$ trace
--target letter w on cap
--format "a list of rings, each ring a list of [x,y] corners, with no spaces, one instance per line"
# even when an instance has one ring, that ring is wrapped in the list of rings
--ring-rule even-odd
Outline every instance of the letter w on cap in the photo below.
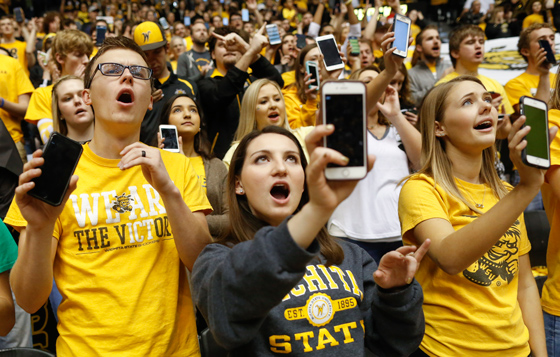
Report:
[[[151,31],[146,31],[148,32],[143,32],[142,34],[144,37],[144,42],[148,42],[150,34],[151,34]]]

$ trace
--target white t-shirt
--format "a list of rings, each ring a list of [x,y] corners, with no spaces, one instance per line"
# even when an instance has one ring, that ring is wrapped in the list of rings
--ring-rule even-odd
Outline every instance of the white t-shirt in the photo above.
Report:
[[[376,155],[376,160],[373,168],[364,179],[360,181],[350,196],[339,205],[328,222],[328,230],[331,235],[339,237],[345,237],[357,240],[375,242],[393,242],[401,239],[401,231],[398,213],[398,202],[400,191],[402,186],[398,186],[399,182],[409,174],[408,159],[398,132],[393,126],[389,126],[381,139],[376,138],[368,131],[367,142],[367,153]]]

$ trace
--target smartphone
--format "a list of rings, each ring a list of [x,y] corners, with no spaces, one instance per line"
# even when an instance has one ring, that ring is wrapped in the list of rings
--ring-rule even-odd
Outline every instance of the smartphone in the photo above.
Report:
[[[96,28],[96,43],[94,43],[98,46],[102,45],[105,39],[107,28],[103,25],[98,25]]]
[[[410,33],[411,23],[411,19],[396,13],[394,23],[394,33],[395,40],[393,43],[393,47],[397,47],[393,53],[393,54],[401,57],[406,58],[408,54],[408,48]]]
[[[338,69],[344,68],[344,64],[340,56],[338,48],[334,37],[331,33],[330,35],[320,36],[316,38],[317,45],[320,51],[323,56],[323,60],[327,71],[332,71]]]
[[[241,11],[242,21],[244,22],[248,22],[249,20],[249,10],[247,9],[242,9]]]
[[[47,53],[42,51],[37,51],[37,56],[38,60],[39,60],[46,66],[48,64],[47,57]]]
[[[32,180],[36,186],[28,192],[28,194],[53,206],[59,206],[62,202],[68,188],[70,181],[83,151],[82,145],[57,132],[53,132],[44,148],[43,152],[44,164],[40,167],[42,175]]]
[[[163,142],[164,146],[163,150],[179,153],[180,152],[179,147],[179,143],[178,138],[177,129],[175,125],[160,125],[159,128],[161,137],[164,139]]]
[[[306,61],[305,64],[307,73],[311,74],[311,75],[310,79],[314,79],[316,81],[310,84],[309,85],[309,89],[318,89],[320,85],[319,80],[319,75],[317,62],[311,61]]]
[[[228,26],[229,24],[229,19],[224,17],[222,20],[223,24],[223,26]]]
[[[269,41],[270,45],[276,45],[281,44],[282,40],[281,40],[278,28],[276,24],[270,24],[266,25],[266,31],[269,38]]]
[[[345,166],[340,166],[330,163],[325,170],[326,179],[333,180],[361,179],[367,175],[366,132],[366,85],[360,81],[334,81],[323,83],[321,91],[321,99],[323,123],[328,124],[334,124],[335,128],[334,133],[324,138],[324,146],[336,150],[349,159],[349,163]]]
[[[360,55],[360,48],[359,41],[358,37],[352,36],[350,36],[348,40],[350,42],[348,42],[350,49],[348,53],[353,56],[357,56]]]
[[[189,16],[185,16],[184,19],[184,25],[186,26],[190,26],[191,24],[191,18]]]
[[[164,30],[165,30],[169,29],[169,25],[167,21],[164,17],[160,17],[159,20],[159,22]]]
[[[547,170],[550,166],[550,151],[548,117],[548,110],[546,102],[523,95],[520,99],[520,110],[521,114],[526,116],[526,121],[524,125],[528,125],[532,128],[525,138],[527,142],[527,146],[522,152],[522,160],[527,165]]]
[[[14,12],[15,18],[17,23],[21,23],[24,22],[23,13],[23,11],[21,7],[16,7],[15,9],[14,7]]]
[[[555,66],[557,62],[549,42],[546,40],[538,40],[540,47],[544,49],[546,52],[546,61],[551,64]]]
[[[296,43],[296,47],[300,49],[303,49],[307,44],[306,40],[306,36],[302,34],[296,34],[297,41]]]

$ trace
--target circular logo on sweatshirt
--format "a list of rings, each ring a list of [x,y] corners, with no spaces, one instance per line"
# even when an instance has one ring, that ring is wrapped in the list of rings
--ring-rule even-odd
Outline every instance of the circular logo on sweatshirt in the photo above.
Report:
[[[309,322],[313,325],[317,327],[322,326],[330,322],[334,315],[334,311],[332,302],[329,296],[325,294],[321,293],[316,293],[309,298],[306,304],[307,306],[307,315]]]

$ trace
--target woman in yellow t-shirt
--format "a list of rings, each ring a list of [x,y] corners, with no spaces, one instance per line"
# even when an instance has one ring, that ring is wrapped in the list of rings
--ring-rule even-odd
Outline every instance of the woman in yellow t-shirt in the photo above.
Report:
[[[210,154],[209,144],[205,136],[204,122],[199,104],[187,94],[179,94],[170,98],[163,108],[160,123],[173,125],[177,126],[180,153],[188,157],[197,175],[203,190],[213,208],[212,214],[206,216],[207,221],[211,235],[216,238],[222,235],[229,225],[228,214],[228,207],[226,194],[227,169],[222,161]],[[163,139],[158,132],[158,143],[160,148],[164,149]]]
[[[422,169],[404,184],[399,200],[399,214],[404,244],[420,244],[430,237],[432,243],[427,258],[421,264],[417,277],[424,290],[425,335],[419,350],[413,356],[546,356],[546,343],[538,290],[532,275],[528,253],[530,246],[526,233],[522,213],[538,192],[544,180],[544,171],[526,166],[521,159],[521,151],[526,145],[524,138],[529,131],[528,127],[520,129],[525,120],[523,116],[514,123],[508,139],[512,161],[519,170],[521,177],[519,185],[512,189],[501,182],[494,167],[496,131],[499,115],[492,105],[491,95],[476,77],[462,76],[435,88],[425,97],[420,113],[422,140]]]

